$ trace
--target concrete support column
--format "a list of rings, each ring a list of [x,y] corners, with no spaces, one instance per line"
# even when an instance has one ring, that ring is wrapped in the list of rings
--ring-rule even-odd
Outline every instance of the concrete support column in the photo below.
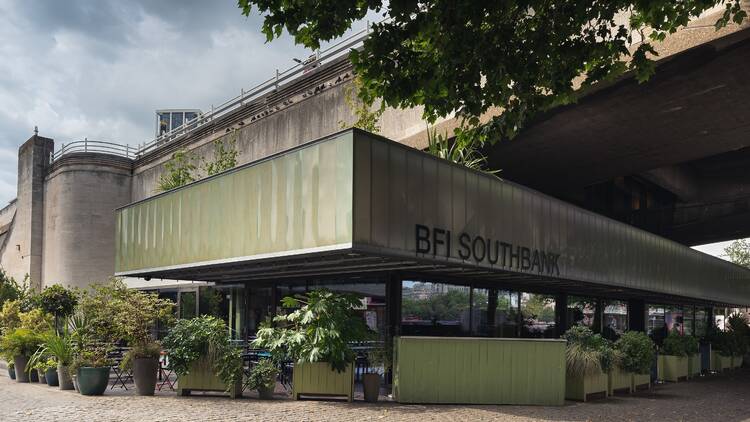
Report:
[[[570,321],[568,320],[567,303],[568,297],[566,293],[562,293],[555,296],[555,319],[557,335],[559,337],[563,335],[569,327]]]
[[[644,300],[640,299],[630,299],[627,304],[628,320],[628,330],[635,331],[646,332],[646,305]]]
[[[44,218],[44,179],[50,165],[50,160],[54,147],[54,140],[35,135],[20,146],[18,154],[18,170],[16,211],[13,221],[13,227],[4,249],[0,251],[0,260],[3,264],[5,270],[20,283],[28,274],[30,287],[40,290],[42,286],[42,262]]]

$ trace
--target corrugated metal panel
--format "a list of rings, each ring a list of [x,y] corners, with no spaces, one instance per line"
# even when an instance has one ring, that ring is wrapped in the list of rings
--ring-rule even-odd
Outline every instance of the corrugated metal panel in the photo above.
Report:
[[[386,247],[389,254],[466,265],[538,275],[538,269],[509,268],[483,260],[463,259],[459,254],[461,233],[496,240],[542,252],[560,254],[558,278],[729,303],[750,304],[750,271],[704,254],[652,234],[576,207],[527,188],[484,174],[480,174],[393,142],[356,132],[355,142],[357,151],[372,150],[372,154],[356,154],[355,168],[368,168],[368,172],[356,172],[354,187],[358,199],[373,185],[370,199],[361,199],[372,204],[373,210],[390,210],[388,217],[358,220],[355,226],[355,246],[363,250]],[[450,258],[445,258],[445,252],[417,254],[415,236],[416,224],[451,231]],[[408,200],[404,202],[404,187],[408,187]],[[363,233],[372,233],[373,239],[369,241]],[[381,239],[382,234],[388,234],[388,239]],[[386,157],[399,157],[396,161]]]
[[[395,342],[394,383],[394,400],[403,403],[507,404],[564,405],[565,387],[565,340],[534,340],[485,338],[396,337]]]
[[[209,263],[349,246],[352,242],[352,222],[353,138],[349,131],[324,142],[318,142],[149,199],[118,210],[117,217],[116,272],[120,274],[148,269],[167,268],[183,265],[195,266]],[[387,207],[390,201],[386,200],[384,186],[382,206]],[[381,145],[384,154],[389,151]]]

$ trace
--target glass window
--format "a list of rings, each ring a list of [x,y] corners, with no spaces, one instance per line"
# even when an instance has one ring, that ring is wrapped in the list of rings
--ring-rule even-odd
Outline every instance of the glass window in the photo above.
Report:
[[[528,338],[552,338],[556,337],[555,324],[555,303],[554,296],[530,293],[521,293],[521,312],[523,323],[521,327],[521,337]]]
[[[340,282],[324,280],[309,282],[308,290],[323,288],[336,292],[345,293],[353,293],[362,297],[362,316],[369,328],[379,333],[381,338],[385,338],[386,324],[386,287],[384,282],[380,281],[361,281],[357,283],[353,283],[344,281]]]
[[[179,318],[184,319],[189,319],[194,318],[197,316],[196,312],[197,292],[193,291],[183,291],[179,293]]]
[[[603,336],[611,340],[615,340],[627,330],[628,323],[627,302],[615,300],[609,300],[604,302],[603,319]]]
[[[589,327],[593,327],[596,308],[596,301],[594,298],[571,296],[568,299],[568,321],[571,326],[578,324],[581,324]]]
[[[655,305],[648,305],[648,313],[647,332],[657,344],[661,344],[662,341],[666,336],[668,332],[665,322],[665,309],[663,306]]]
[[[158,115],[158,119],[159,125],[158,134],[159,136],[169,131],[170,123],[170,113],[166,112],[164,113],[159,113]]]
[[[173,112],[171,118],[171,129],[175,129],[183,124],[183,113],[181,112]]]
[[[683,325],[684,335],[694,335],[694,315],[695,309],[693,306],[683,307],[683,321],[684,321]]]
[[[487,337],[518,337],[518,297],[517,293],[505,290],[477,288],[474,287],[472,297],[472,335]]]
[[[684,334],[684,320],[683,311],[681,307],[674,306],[670,306],[665,308],[664,318],[666,326],[667,332],[676,331],[680,333],[680,334]]]
[[[695,314],[695,335],[699,337],[704,337],[707,335],[707,331],[708,325],[707,316],[706,312],[704,308],[697,308]]]
[[[185,112],[185,123],[190,122],[196,118],[197,117],[197,113],[193,112]]]
[[[407,335],[452,336],[461,336],[470,334],[470,287],[466,286],[438,283],[405,280],[402,284],[402,334]]]

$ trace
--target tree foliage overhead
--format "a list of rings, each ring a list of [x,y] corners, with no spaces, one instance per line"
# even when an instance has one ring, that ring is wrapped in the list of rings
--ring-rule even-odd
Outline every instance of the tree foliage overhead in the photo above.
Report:
[[[724,249],[726,256],[735,264],[750,268],[750,241],[747,239],[740,239],[732,242],[729,246]]]
[[[715,5],[724,4],[725,12],[716,23],[717,29],[733,21],[740,24],[747,16],[741,8],[741,0],[626,1],[601,1],[587,0],[539,1],[434,0],[416,1],[390,0],[238,0],[239,6],[246,16],[257,8],[264,16],[263,32],[269,41],[280,36],[285,29],[300,44],[316,50],[322,41],[329,41],[343,34],[372,10],[390,19],[372,25],[371,34],[361,50],[352,52],[350,56],[362,84],[359,96],[368,103],[381,97],[388,106],[404,108],[424,106],[425,118],[430,122],[454,112],[464,120],[474,139],[494,141],[513,137],[525,122],[536,113],[574,100],[574,79],[583,76],[583,87],[608,79],[630,68],[642,82],[654,72],[653,58],[656,54],[652,43],[660,41]],[[480,129],[479,116],[496,107],[503,111]],[[644,42],[634,45],[646,31],[647,37]]]

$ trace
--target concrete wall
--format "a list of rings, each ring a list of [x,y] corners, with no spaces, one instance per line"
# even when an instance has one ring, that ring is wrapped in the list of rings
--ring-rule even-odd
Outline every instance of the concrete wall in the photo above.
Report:
[[[4,240],[5,245],[0,252],[0,264],[6,272],[20,282],[28,273],[31,286],[37,288],[41,286],[42,252],[42,230],[44,190],[44,175],[49,165],[49,157],[54,147],[54,143],[52,139],[42,137],[34,135],[19,148],[18,161],[18,180],[16,209],[12,224],[9,228]]]
[[[131,201],[131,177],[128,160],[90,154],[84,159],[58,162],[46,179],[45,190],[43,282],[45,286],[58,283],[68,286],[84,287],[93,282],[105,281],[114,274],[115,240],[114,209]]]
[[[246,124],[235,132],[225,133],[226,127],[219,127],[215,133],[192,142],[186,148],[195,152],[197,156],[211,160],[214,148],[212,142],[218,139],[236,139],[236,147],[239,152],[238,165],[257,160],[339,131],[345,126],[350,126],[355,120],[354,114],[346,102],[346,92],[348,83],[342,83],[292,105],[280,111]],[[421,109],[397,110],[388,108],[380,118],[380,135],[408,144],[412,146],[425,147],[424,134],[426,128]],[[166,154],[156,161],[143,165],[137,165],[134,169],[132,201],[137,201],[153,195],[156,191],[157,182],[164,169],[163,165],[172,155]]]

